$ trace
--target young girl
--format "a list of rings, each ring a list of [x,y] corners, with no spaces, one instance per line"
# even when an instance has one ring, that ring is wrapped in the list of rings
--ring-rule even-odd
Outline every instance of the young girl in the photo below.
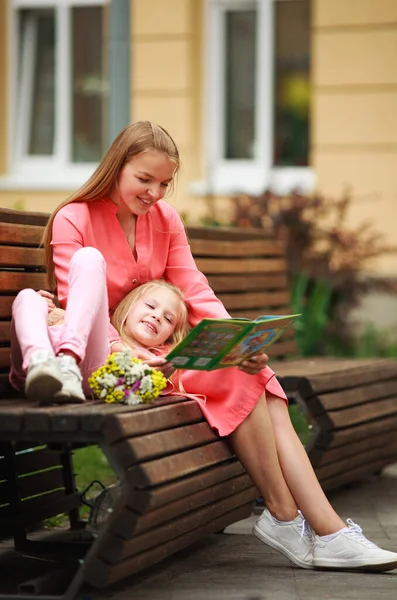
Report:
[[[120,132],[89,181],[69,199],[56,209],[49,222],[44,239],[47,271],[51,288],[56,290],[61,306],[69,308],[64,326],[79,318],[71,312],[82,314],[81,305],[86,305],[88,314],[92,309],[89,292],[79,297],[71,310],[73,258],[81,254],[80,270],[91,273],[95,296],[99,279],[102,291],[107,289],[109,306],[111,310],[133,289],[144,282],[163,278],[182,289],[185,295],[191,326],[205,317],[225,318],[229,315],[197,268],[191,253],[183,224],[176,210],[162,199],[172,184],[180,165],[178,149],[168,132],[153,123],[141,120]],[[254,528],[254,533],[265,543],[276,549],[302,568],[329,567],[340,569],[390,570],[397,567],[397,553],[387,552],[370,543],[352,522],[348,528],[331,506],[321,488],[305,451],[290,421],[286,396],[267,363],[267,355],[261,355],[246,361],[238,367],[216,372],[184,372],[182,381],[187,393],[206,395],[204,413],[210,425],[222,436],[226,436],[263,497],[266,507]],[[71,335],[67,342],[63,334],[56,351],[71,354],[84,365],[85,347],[79,341],[78,330],[69,328]],[[108,325],[109,343],[115,351],[123,344],[115,330]],[[164,359],[159,357],[146,362],[167,371]],[[108,304],[102,301],[103,328],[107,326],[105,315]],[[101,326],[98,310],[94,322],[89,327]],[[96,253],[94,262],[91,254],[85,256],[84,251]],[[88,328],[90,339],[93,331]]]
[[[85,402],[85,392],[89,393],[87,382],[97,363],[103,364],[111,350],[106,329],[98,324],[98,318],[103,318],[100,308],[107,303],[106,295],[83,280],[80,269],[76,263],[82,254],[76,253],[71,269],[72,275],[77,267],[76,279],[70,289],[68,309],[56,309],[39,294],[28,288],[18,294],[13,305],[13,333],[11,341],[12,355],[11,383],[31,399],[40,398],[48,401],[65,402]],[[152,361],[165,354],[184,337],[189,330],[188,313],[183,293],[179,288],[162,280],[157,280],[142,285],[131,292],[117,306],[112,320],[122,340],[131,351],[133,356]],[[75,312],[70,311],[75,297],[87,296],[89,286],[97,297],[103,296],[91,312],[91,319],[84,308],[77,324],[74,319]],[[76,361],[76,355],[69,354],[68,349],[73,348],[73,337],[79,339],[80,348],[86,348]]]
[[[121,339],[131,350],[134,355],[146,356],[150,358],[157,354],[165,354],[185,337],[190,328],[187,308],[183,292],[175,286],[163,280],[154,280],[140,286],[131,292],[120,302],[115,310],[111,320]]]

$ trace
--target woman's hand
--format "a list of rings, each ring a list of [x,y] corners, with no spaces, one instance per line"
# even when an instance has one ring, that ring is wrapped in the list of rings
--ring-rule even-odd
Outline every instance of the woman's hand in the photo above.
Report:
[[[263,355],[258,355],[250,358],[241,363],[238,368],[244,372],[253,375],[259,373],[262,369],[266,367],[269,359],[268,355],[262,354]]]
[[[39,290],[37,293],[42,297],[44,298],[47,303],[48,307],[48,311],[49,313],[54,310],[56,306],[53,300],[55,295],[45,290]]]

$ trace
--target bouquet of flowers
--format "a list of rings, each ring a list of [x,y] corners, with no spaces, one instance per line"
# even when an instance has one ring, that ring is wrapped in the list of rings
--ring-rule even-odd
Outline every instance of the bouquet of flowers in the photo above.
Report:
[[[157,397],[166,386],[167,381],[164,375],[159,371],[151,367],[138,358],[132,357],[128,349],[119,352],[110,354],[107,359],[105,364],[97,369],[88,380],[89,385],[96,397],[103,399],[108,403],[122,403],[131,405],[142,403],[148,403]]]

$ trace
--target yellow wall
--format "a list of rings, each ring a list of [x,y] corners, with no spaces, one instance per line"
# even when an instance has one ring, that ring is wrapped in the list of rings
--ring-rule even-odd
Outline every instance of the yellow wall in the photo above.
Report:
[[[379,230],[384,233],[385,241],[396,244],[397,203],[397,0],[313,0],[313,104],[312,127],[312,162],[318,178],[318,188],[323,194],[341,195],[346,188],[351,190],[354,202],[351,218],[351,224],[368,220]],[[381,259],[377,266],[385,273],[397,273],[397,255]]]
[[[202,37],[202,2],[198,0],[169,0],[162,2],[155,0],[134,0],[132,4],[132,83],[133,87],[132,106],[132,120],[148,119],[156,122],[166,128],[176,141],[182,160],[182,168],[176,191],[171,202],[183,212],[188,211],[193,219],[200,204],[198,199],[189,199],[189,182],[199,179],[201,174],[203,158],[201,133],[202,121],[202,110],[201,99],[203,95],[202,68],[203,52]]]
[[[6,79],[7,67],[7,42],[6,19],[6,2],[0,2],[0,174],[4,173],[6,168],[6,141],[7,117],[6,113],[7,99]]]

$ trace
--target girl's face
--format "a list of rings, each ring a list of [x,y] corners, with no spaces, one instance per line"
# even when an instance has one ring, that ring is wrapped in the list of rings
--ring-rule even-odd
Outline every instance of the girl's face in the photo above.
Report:
[[[133,339],[146,348],[159,346],[165,343],[172,334],[180,318],[181,306],[181,301],[177,294],[171,290],[161,286],[157,286],[145,292],[142,296],[130,309],[125,322],[126,333],[130,335]]]
[[[155,150],[151,150],[133,157],[129,162],[125,164],[120,173],[118,181],[118,188],[114,200],[119,207],[121,212],[131,212],[137,216],[146,214],[155,203],[164,197],[168,186],[172,181],[176,167],[175,163],[167,156]]]

